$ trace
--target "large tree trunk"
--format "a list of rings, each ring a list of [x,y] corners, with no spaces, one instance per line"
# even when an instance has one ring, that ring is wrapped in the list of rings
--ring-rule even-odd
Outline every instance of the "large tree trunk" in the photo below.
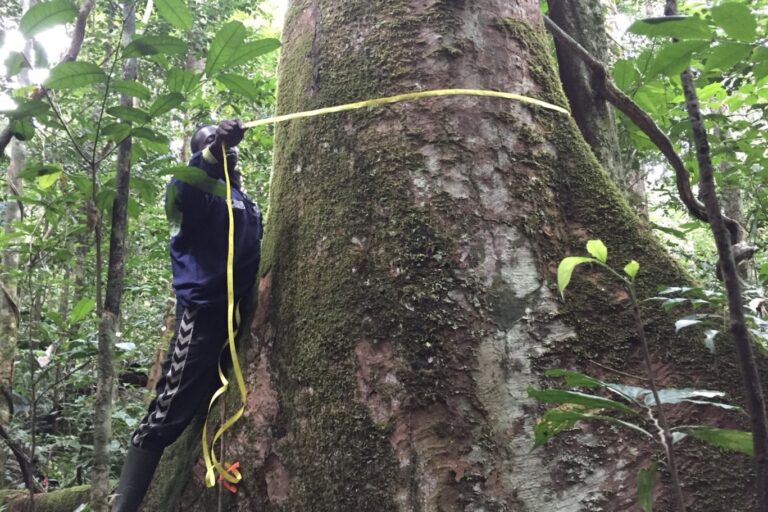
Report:
[[[228,436],[226,460],[239,460],[244,477],[235,496],[224,492],[223,511],[553,511],[636,510],[635,475],[657,452],[635,436],[606,427],[586,426],[533,453],[531,430],[541,410],[527,395],[527,387],[541,385],[541,372],[550,367],[569,367],[619,380],[591,362],[642,374],[641,357],[626,295],[598,269],[580,269],[561,303],[554,288],[554,270],[563,255],[582,252],[587,238],[601,238],[611,250],[609,263],[621,267],[631,258],[640,262],[639,296],[653,296],[659,284],[684,284],[688,279],[644,229],[568,117],[518,103],[463,97],[409,103],[288,123],[277,128],[270,214],[262,250],[262,272],[251,340],[243,351],[250,395],[246,415]],[[565,105],[536,0],[480,0],[473,2],[430,0],[375,0],[359,2],[295,0],[288,13],[280,65],[279,112],[286,113],[419,89],[465,87],[506,90]],[[645,314],[659,380],[666,385],[695,385],[723,389],[740,399],[731,351],[718,355],[718,371],[698,339],[675,338],[670,315],[647,304]],[[742,489],[751,478],[749,461],[688,441],[680,444],[685,492],[692,510],[749,510],[751,495]],[[202,489],[197,424],[167,453],[144,510],[203,512],[216,509],[217,492]],[[654,510],[669,510],[672,496],[664,473]],[[698,422],[691,408],[672,411],[676,422]],[[711,414],[707,422],[722,425],[728,420]]]

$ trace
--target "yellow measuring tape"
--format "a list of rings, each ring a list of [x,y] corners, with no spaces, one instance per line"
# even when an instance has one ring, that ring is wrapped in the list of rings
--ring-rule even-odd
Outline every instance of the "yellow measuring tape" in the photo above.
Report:
[[[215,444],[222,436],[244,413],[247,395],[244,379],[240,367],[235,345],[235,337],[232,319],[235,312],[233,277],[234,243],[234,223],[229,173],[226,156],[226,146],[222,143],[223,166],[226,189],[226,202],[229,222],[228,233],[227,272],[227,319],[229,352],[232,360],[233,370],[240,394],[241,404],[237,411],[221,424],[213,436],[210,447],[207,440],[207,418],[203,427],[202,440],[204,461],[206,466],[205,483],[207,487],[213,487],[216,482],[214,471],[218,473],[220,478],[232,484],[238,483],[242,477],[235,464],[231,466],[217,459],[214,449]],[[451,96],[475,96],[499,98],[523,102],[570,115],[567,109],[551,103],[518,94],[478,89],[438,89],[391,96],[272,117],[245,123],[246,128],[277,123],[327,114],[389,104],[430,97]],[[218,372],[222,385],[211,398],[208,409],[209,415],[215,401],[227,391],[229,382],[219,364]],[[235,320],[239,325],[239,317]]]

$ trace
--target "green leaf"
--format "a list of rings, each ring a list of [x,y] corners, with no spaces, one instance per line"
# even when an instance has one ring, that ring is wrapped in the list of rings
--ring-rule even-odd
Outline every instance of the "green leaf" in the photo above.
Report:
[[[637,480],[638,482],[638,501],[643,512],[652,512],[652,507],[653,503],[652,494],[656,483],[657,469],[657,463],[653,462],[648,467],[640,469]]]
[[[258,99],[260,92],[259,88],[250,80],[242,76],[234,74],[221,74],[216,77],[216,79],[232,92],[246,97],[249,99],[254,101]]]
[[[529,386],[528,391],[529,396],[543,403],[568,404],[580,405],[587,408],[594,409],[612,409],[632,414],[637,414],[634,410],[627,406],[619,402],[598,396],[577,392],[555,389],[538,390]]]
[[[270,38],[267,38],[245,43],[242,47],[229,63],[230,66],[236,66],[247,63],[260,56],[278,49],[281,45],[279,39]]]
[[[630,91],[640,77],[634,59],[620,59],[613,65],[612,73],[615,85],[621,90],[626,93]]]
[[[644,35],[650,37],[655,37],[674,38],[682,40],[689,39],[704,39],[709,40],[713,35],[713,31],[704,20],[696,16],[677,16],[671,17],[650,18],[634,22],[628,29],[629,32],[639,35]]]
[[[724,42],[712,49],[706,60],[706,69],[711,70],[718,69],[722,71],[727,71],[736,64],[747,60],[752,50],[752,46],[747,44]]]
[[[13,119],[11,123],[11,129],[14,136],[21,141],[27,141],[33,138],[35,131],[35,127],[31,118],[22,118],[20,119]]]
[[[164,135],[145,127],[138,127],[133,129],[132,134],[135,136],[152,142],[164,144],[169,144],[169,139]]]
[[[49,105],[43,101],[37,100],[28,100],[18,105],[15,109],[1,112],[2,114],[7,115],[12,118],[18,119],[37,116],[48,111]]]
[[[688,433],[692,436],[714,446],[728,450],[738,452],[750,456],[754,456],[753,447],[753,441],[751,432],[702,426],[688,429]]]
[[[156,117],[172,110],[184,102],[184,97],[179,93],[174,92],[157,97],[150,107],[149,112],[150,117]]]
[[[193,24],[193,18],[186,4],[183,0],[155,0],[155,5],[160,15],[174,27],[181,30],[188,30],[192,28]]]
[[[111,82],[111,87],[116,91],[127,96],[139,98],[145,100],[149,100],[151,96],[151,92],[147,87],[140,83],[133,80],[126,80],[116,79]]]
[[[570,428],[578,421],[602,421],[618,425],[637,432],[651,439],[655,439],[652,434],[635,424],[608,416],[591,414],[579,409],[566,408],[554,408],[547,411],[534,427],[534,444],[533,449],[540,447],[556,434]]]
[[[560,377],[564,378],[567,385],[573,387],[581,387],[590,388],[601,387],[605,384],[603,382],[590,376],[578,372],[561,369],[552,369],[545,371],[544,375],[550,377]]]
[[[21,72],[21,70],[25,68],[30,68],[23,54],[19,52],[14,51],[9,53],[4,63],[7,71],[7,76],[10,77],[14,76]]]
[[[133,107],[115,106],[107,109],[107,113],[122,120],[130,122],[135,122],[140,124],[144,124],[150,120],[150,115],[145,111]]]
[[[634,279],[640,267],[638,261],[632,260],[626,264],[623,270],[631,279]]]
[[[33,6],[24,14],[19,22],[19,29],[26,38],[30,38],[42,31],[58,24],[70,22],[76,18],[78,11],[68,0],[53,0],[49,1],[41,2]]]
[[[698,324],[703,321],[699,319],[689,318],[684,318],[676,321],[675,324],[676,333],[685,328]]]
[[[24,179],[36,179],[42,176],[53,174],[61,174],[63,168],[58,164],[31,164],[26,166],[19,176]]]
[[[69,316],[70,323],[75,323],[83,319],[93,311],[95,304],[95,300],[91,298],[81,298],[74,307]]]
[[[178,38],[170,36],[143,36],[135,39],[128,44],[123,51],[123,57],[126,58],[160,54],[165,55],[172,55],[183,54],[186,50],[186,43],[182,40]]]
[[[187,93],[194,89],[198,84],[200,80],[200,75],[182,69],[174,68],[167,72],[167,82],[169,90],[173,92]]]
[[[244,39],[246,34],[246,30],[242,23],[235,20],[224,25],[217,33],[212,41],[208,52],[204,71],[206,75],[210,77],[215,73],[231,62],[242,48]]]
[[[62,174],[61,169],[57,171],[38,175],[37,181],[40,188],[45,189],[49,188],[54,185],[61,175]]]
[[[588,240],[586,247],[588,252],[595,258],[602,263],[606,262],[608,253],[607,248],[601,240]]]
[[[711,12],[714,23],[723,29],[729,37],[746,42],[751,42],[755,40],[757,33],[757,21],[755,16],[746,4],[739,2],[728,2],[712,7]]]
[[[693,53],[705,48],[709,45],[709,41],[682,41],[665,44],[656,55],[649,67],[648,76],[653,77],[659,74],[663,74],[667,76],[676,76],[689,66]]]
[[[111,123],[103,128],[102,133],[105,137],[116,142],[119,142],[125,139],[130,135],[131,131],[131,126],[127,124],[121,123]]]
[[[564,291],[571,279],[574,268],[578,265],[584,263],[594,262],[594,259],[585,257],[565,257],[560,263],[558,267],[557,273],[558,289],[563,297],[564,295]]]
[[[36,38],[33,42],[33,49],[35,57],[34,60],[34,66],[37,68],[49,68],[50,66],[45,49],[41,43]]]
[[[106,81],[106,75],[100,67],[94,64],[87,62],[79,62],[75,61],[62,63],[51,69],[49,76],[44,83],[45,86],[52,89],[74,89],[86,86],[92,84]]]
[[[211,178],[201,169],[196,167],[182,166],[176,166],[163,170],[159,175],[172,175],[180,181],[194,186],[207,193],[221,197],[226,197],[226,188],[224,184],[218,180]]]

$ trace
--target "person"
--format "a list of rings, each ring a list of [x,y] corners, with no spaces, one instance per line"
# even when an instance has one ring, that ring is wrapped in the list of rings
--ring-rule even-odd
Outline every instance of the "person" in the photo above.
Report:
[[[133,512],[138,509],[147,490],[163,450],[177,439],[203,405],[207,403],[219,385],[217,366],[223,344],[227,338],[227,320],[227,302],[226,267],[228,244],[228,216],[225,198],[213,193],[212,186],[224,181],[223,158],[227,159],[231,183],[232,205],[234,220],[234,300],[244,302],[253,287],[258,270],[262,224],[260,211],[241,189],[240,175],[237,171],[237,146],[243,138],[244,128],[240,120],[225,120],[217,126],[209,125],[198,128],[191,139],[192,157],[188,165],[204,170],[208,178],[191,184],[177,179],[171,180],[166,193],[166,209],[171,227],[170,255],[172,264],[173,286],[177,301],[175,330],[152,401],[146,414],[131,437],[127,454],[113,501],[112,512]]]

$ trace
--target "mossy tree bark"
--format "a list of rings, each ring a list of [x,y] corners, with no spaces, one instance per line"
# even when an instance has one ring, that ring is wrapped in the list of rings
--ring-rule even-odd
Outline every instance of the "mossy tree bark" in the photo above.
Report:
[[[641,262],[637,294],[648,298],[661,284],[683,284],[689,280],[640,223],[596,160],[572,119],[520,103],[462,97],[406,103],[285,124],[277,129],[270,215],[263,247],[258,306],[243,356],[250,394],[245,416],[227,437],[227,460],[239,460],[244,476],[236,495],[223,492],[224,511],[554,511],[635,510],[635,473],[657,455],[652,445],[609,426],[585,426],[532,453],[531,429],[542,409],[527,397],[527,387],[541,385],[543,369],[565,366],[621,381],[602,367],[642,374],[642,362],[627,295],[603,273],[590,268],[579,269],[563,302],[556,297],[555,266],[564,255],[581,253],[588,238],[601,238],[611,250],[609,263],[623,266],[630,258]],[[374,0],[363,2],[295,0],[289,8],[280,65],[279,112],[286,113],[420,89],[455,87],[501,89],[565,105],[536,0]],[[720,388],[741,399],[731,351],[724,348],[714,363],[699,339],[675,338],[669,314],[645,303],[647,329],[660,384]],[[741,490],[751,477],[749,461],[687,441],[680,445],[685,492],[692,510],[748,510],[750,495]],[[203,488],[197,425],[168,451],[144,510],[216,510],[217,493]],[[671,510],[668,477],[663,474],[655,510]],[[696,409],[678,408],[670,411],[673,422],[700,422]],[[706,411],[709,424],[734,426],[738,420]]]

